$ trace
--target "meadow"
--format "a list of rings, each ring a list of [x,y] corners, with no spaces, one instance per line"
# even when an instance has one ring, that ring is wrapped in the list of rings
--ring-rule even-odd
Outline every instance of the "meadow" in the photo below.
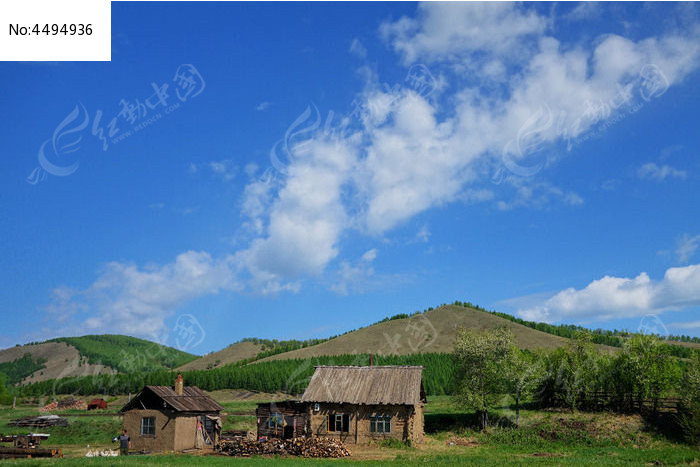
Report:
[[[209,453],[205,455],[189,454],[137,455],[118,458],[84,458],[88,449],[114,449],[111,439],[121,427],[121,418],[117,412],[125,396],[113,401],[106,412],[64,411],[69,420],[69,427],[56,427],[39,430],[51,434],[51,438],[43,443],[43,447],[61,447],[64,453],[64,459],[27,459],[2,461],[6,465],[136,465],[228,465],[232,464],[261,465],[319,465],[342,464],[366,465],[429,464],[451,465],[455,464],[500,465],[544,464],[549,465],[697,465],[700,460],[700,452],[698,448],[667,437],[638,415],[623,415],[604,412],[592,413],[559,409],[540,410],[532,408],[522,408],[520,428],[512,427],[513,409],[508,401],[491,413],[491,418],[496,423],[485,431],[478,430],[475,416],[455,405],[449,396],[430,396],[426,405],[426,437],[423,443],[412,446],[395,443],[357,446],[349,445],[352,456],[346,459],[302,459],[290,457],[270,457],[236,458]],[[254,431],[256,403],[286,396],[282,394],[253,393],[246,391],[221,390],[211,394],[224,406],[227,416],[223,430],[242,429]],[[7,426],[10,419],[39,414],[38,407],[21,406],[14,410],[8,407],[0,408],[0,430],[3,434],[26,433],[27,429]]]

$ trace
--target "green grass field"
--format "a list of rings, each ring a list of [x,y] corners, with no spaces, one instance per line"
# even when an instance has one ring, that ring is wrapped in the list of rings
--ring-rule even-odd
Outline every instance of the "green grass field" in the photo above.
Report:
[[[430,397],[425,410],[426,437],[424,443],[414,446],[348,446],[353,454],[349,459],[303,459],[288,457],[235,458],[215,455],[197,456],[190,454],[136,455],[120,458],[84,458],[88,448],[116,448],[111,439],[121,427],[121,419],[116,413],[118,406],[110,407],[109,412],[98,415],[80,416],[89,412],[68,411],[69,427],[58,427],[36,430],[51,433],[51,439],[43,443],[44,447],[62,447],[65,459],[5,460],[3,465],[194,465],[226,465],[235,464],[258,465],[329,465],[333,464],[374,465],[432,464],[519,465],[527,464],[558,465],[699,465],[700,449],[675,442],[650,429],[639,416],[578,412],[522,410],[520,428],[492,428],[485,432],[476,431],[471,423],[474,415],[465,413],[446,396]],[[255,429],[255,404],[281,395],[257,394],[240,399],[240,392],[218,390],[215,396],[223,405],[228,416],[223,429]],[[27,433],[27,429],[7,426],[10,419],[38,414],[38,407],[23,407],[18,409],[0,408],[0,433]],[[507,426],[513,413],[511,407],[506,405],[490,414],[492,422]]]

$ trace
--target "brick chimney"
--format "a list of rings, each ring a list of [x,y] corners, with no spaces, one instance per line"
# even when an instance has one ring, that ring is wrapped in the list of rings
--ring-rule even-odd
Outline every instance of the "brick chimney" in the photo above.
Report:
[[[176,394],[178,395],[182,395],[183,393],[183,388],[184,384],[183,379],[181,374],[178,374],[175,381],[175,385],[174,389]]]

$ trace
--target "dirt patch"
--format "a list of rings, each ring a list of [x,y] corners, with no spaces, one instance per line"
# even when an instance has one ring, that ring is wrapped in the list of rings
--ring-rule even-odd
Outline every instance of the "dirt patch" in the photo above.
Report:
[[[444,442],[449,446],[463,446],[472,447],[477,446],[481,443],[471,438],[467,438],[453,437]]]

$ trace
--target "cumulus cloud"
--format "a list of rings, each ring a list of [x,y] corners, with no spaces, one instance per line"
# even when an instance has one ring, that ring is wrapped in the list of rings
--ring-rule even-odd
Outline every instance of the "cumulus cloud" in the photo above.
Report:
[[[109,262],[92,285],[82,291],[59,286],[52,293],[53,301],[48,310],[52,321],[59,324],[58,328],[63,329],[62,323],[66,323],[65,330],[72,335],[76,333],[122,333],[153,338],[161,335],[165,328],[164,322],[182,305],[199,297],[216,293],[221,290],[238,288],[231,266],[230,259],[215,259],[205,252],[188,251],[177,256],[173,262],[159,266],[140,266],[119,262]]]
[[[538,15],[530,9],[507,3],[482,3],[476,2],[454,3],[427,2],[419,4],[417,18],[402,17],[399,21],[382,23],[380,33],[403,58],[405,63],[412,63],[418,60],[434,61],[447,58],[456,53],[479,51],[512,54],[516,49],[520,49],[520,41],[524,38],[541,34],[545,30],[546,20]]]
[[[561,291],[537,305],[518,310],[517,314],[524,319],[549,322],[566,321],[584,321],[607,320],[617,318],[639,317],[651,314],[656,314],[669,310],[679,310],[700,305],[700,264],[682,267],[668,268],[663,279],[655,281],[650,278],[648,274],[642,273],[633,278],[625,278],[606,276],[592,282],[582,289],[569,288]]]
[[[347,182],[355,160],[355,153],[351,147],[351,141],[338,142],[320,138],[310,140],[294,147],[290,153],[292,158],[285,179],[274,200],[270,202],[267,217],[266,234],[253,240],[248,248],[237,253],[238,260],[248,268],[254,283],[281,282],[285,279],[296,279],[305,275],[319,275],[329,261],[338,255],[337,241],[341,232],[348,227],[348,219],[342,199],[344,186]],[[266,202],[251,201],[266,197],[266,188],[257,181],[248,186],[257,187],[247,200],[249,206],[245,208],[254,213],[258,206],[264,206]]]
[[[651,162],[643,165],[637,170],[638,177],[643,180],[651,180],[659,182],[666,180],[668,178],[685,179],[687,175],[685,171],[674,168],[668,165],[664,165],[660,166],[655,163]]]
[[[517,191],[511,200],[495,200],[497,208],[542,207],[554,201],[573,207],[585,203],[581,195],[555,186],[538,176],[562,153],[553,150],[557,144],[570,144],[632,105],[658,96],[699,66],[700,46],[696,33],[687,36],[671,34],[634,41],[615,35],[603,35],[590,46],[565,44],[545,34],[545,20],[531,8],[513,4],[453,4],[432,3],[419,5],[417,18],[406,17],[381,25],[382,35],[407,64],[420,60],[460,65],[478,56],[492,78],[508,72],[505,92],[495,92],[477,77],[465,84],[454,84],[447,99],[434,99],[426,89],[405,83],[390,88],[379,86],[373,73],[367,74],[367,86],[356,98],[358,112],[340,119],[312,117],[311,107],[294,122],[285,135],[284,157],[272,158],[277,171],[272,181],[252,180],[245,190],[243,210],[256,237],[237,256],[254,285],[297,283],[303,276],[319,276],[330,263],[340,259],[340,237],[347,232],[381,236],[432,208],[454,202],[493,200],[511,187]],[[505,52],[523,48],[527,51],[516,56]]]

